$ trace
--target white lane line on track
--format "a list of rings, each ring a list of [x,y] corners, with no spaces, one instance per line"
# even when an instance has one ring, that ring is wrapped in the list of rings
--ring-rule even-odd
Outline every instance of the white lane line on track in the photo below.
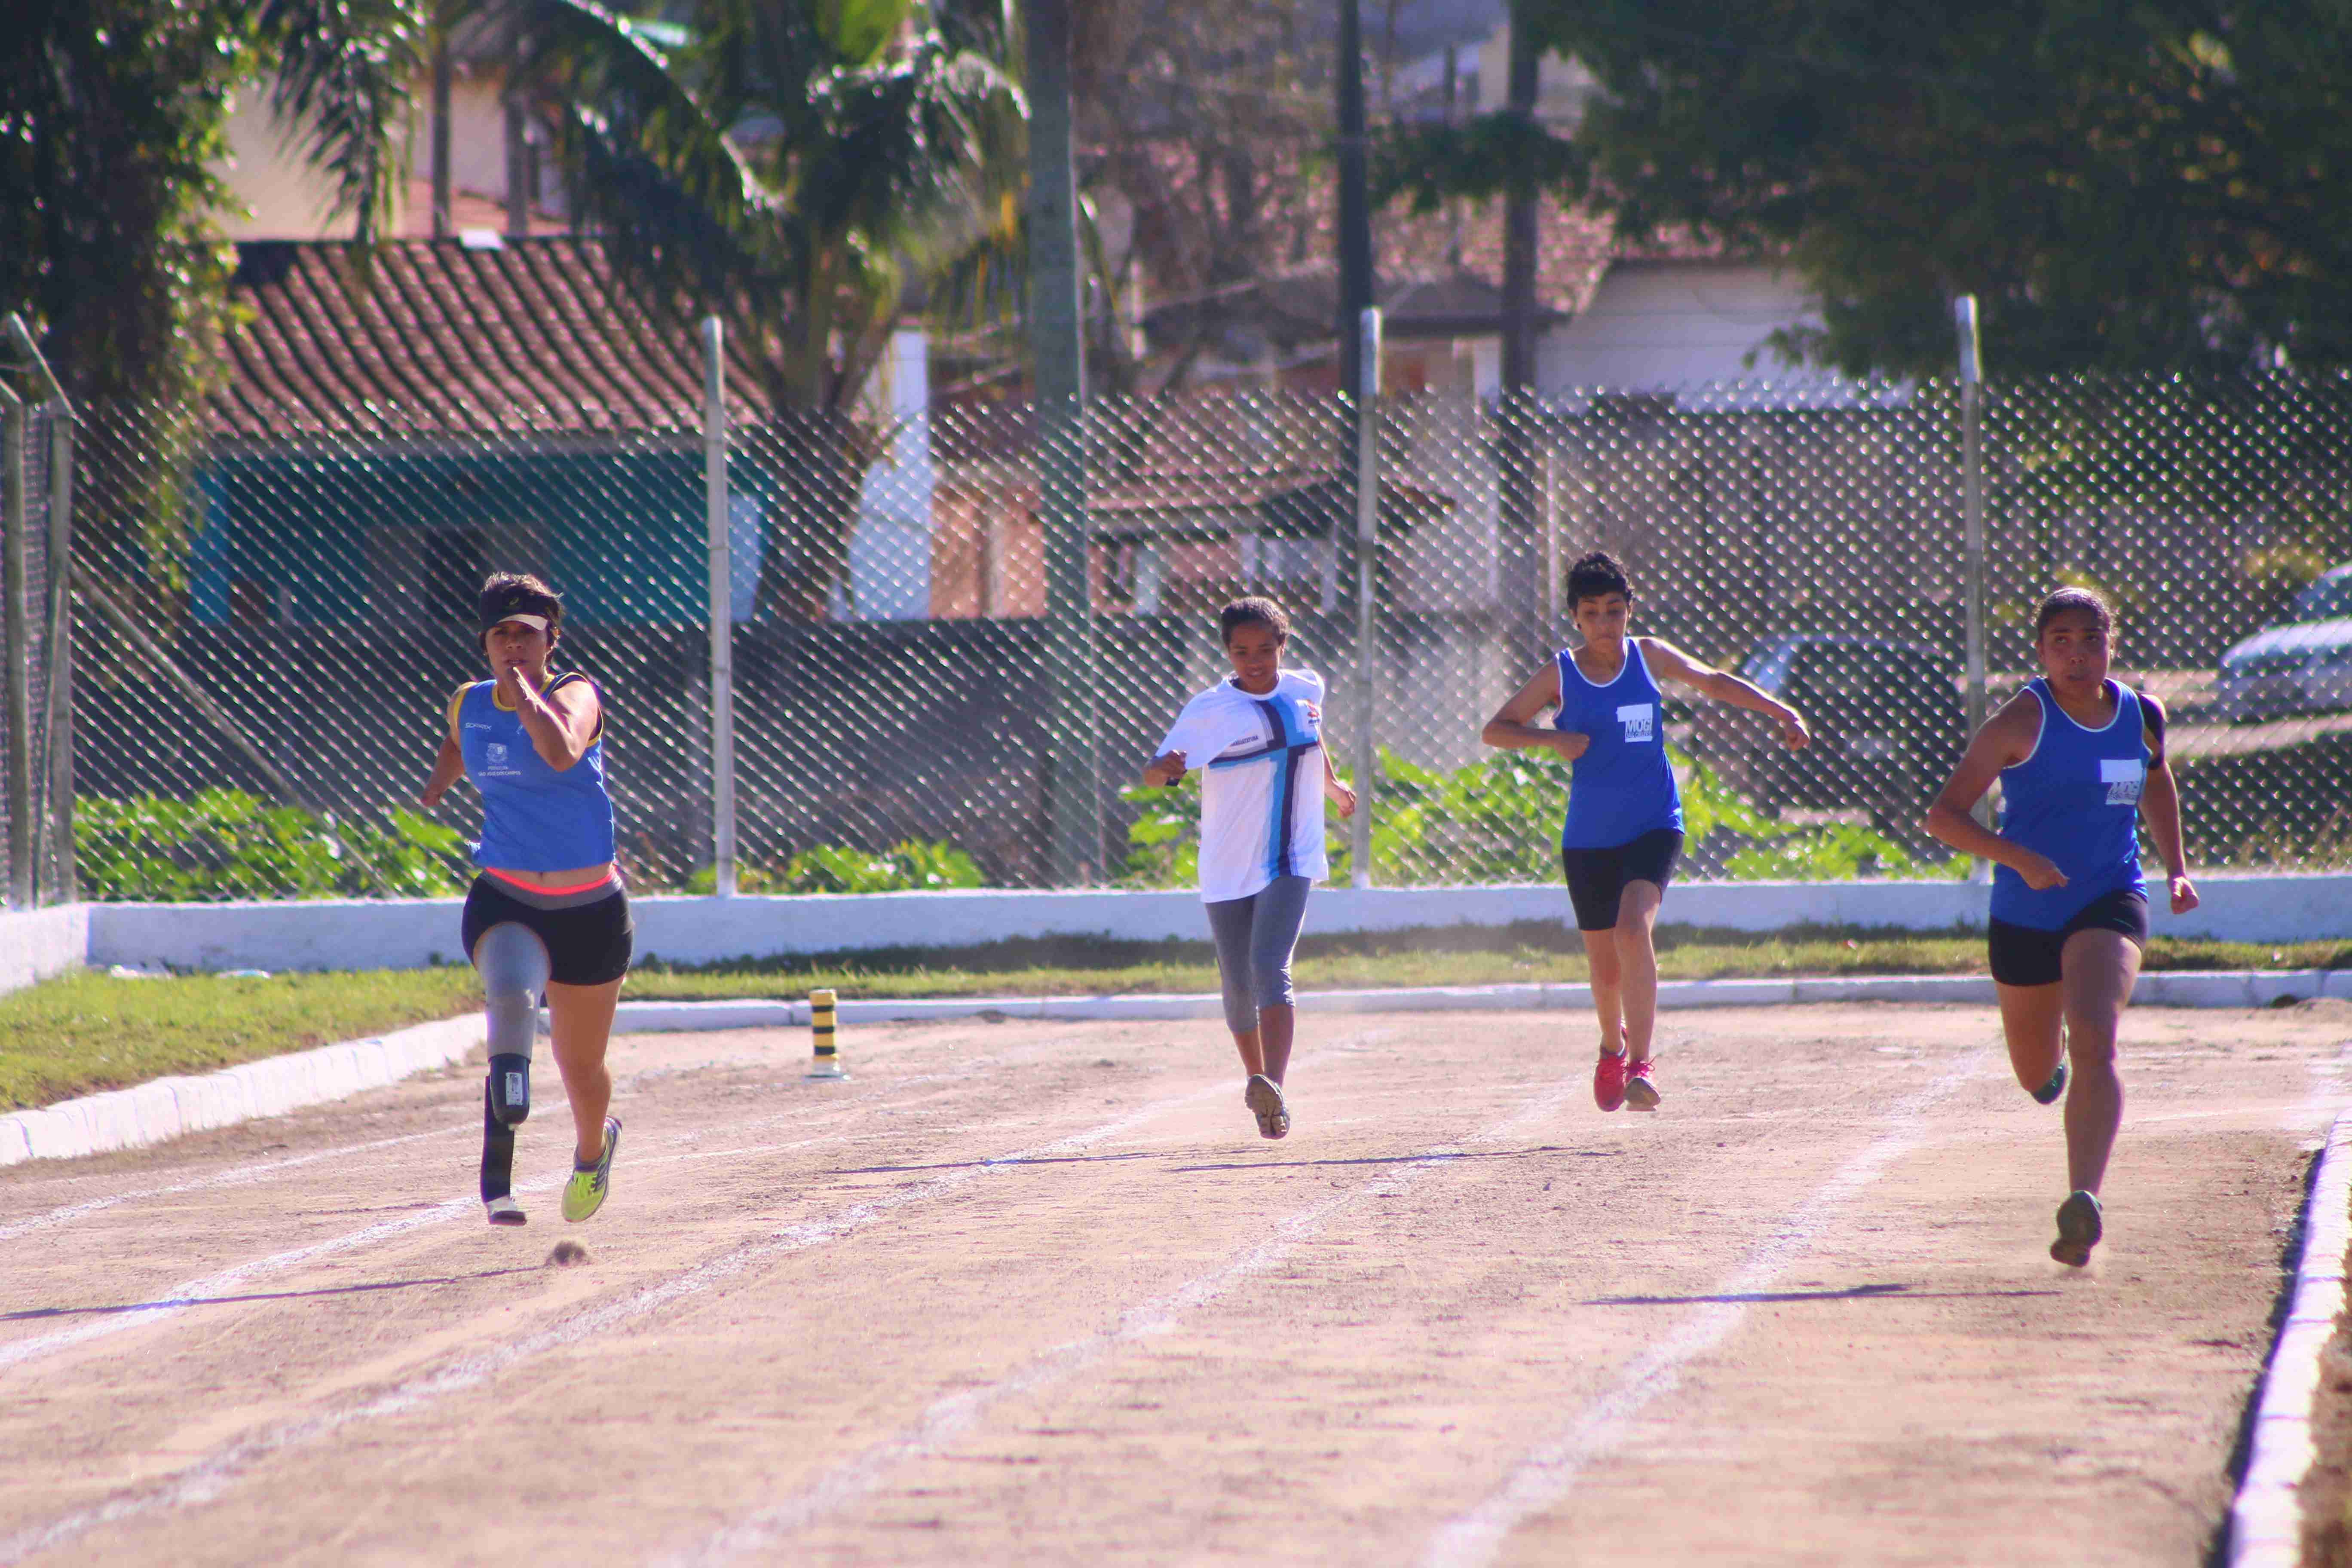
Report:
[[[1425,1568],[1480,1568],[1492,1562],[1516,1528],[1560,1501],[1586,1465],[1622,1442],[1634,1417],[1649,1404],[1677,1388],[1685,1363],[1719,1345],[1743,1321],[1746,1303],[1725,1301],[1696,1306],[1678,1329],[1652,1342],[1611,1389],[1584,1406],[1561,1431],[1519,1459],[1501,1486],[1473,1509],[1439,1527],[1419,1559]],[[1885,1131],[1844,1163],[1748,1254],[1739,1269],[1708,1293],[1723,1297],[1748,1295],[1766,1289],[1850,1200],[1924,1140],[1927,1111],[1960,1087],[1994,1070],[1991,1053],[1976,1053],[1895,1104],[1887,1114]]]
[[[1328,1196],[1276,1222],[1269,1237],[1211,1271],[1122,1314],[1113,1327],[1041,1352],[1009,1375],[987,1386],[961,1391],[934,1401],[912,1426],[866,1448],[789,1498],[716,1532],[694,1549],[659,1561],[676,1564],[719,1563],[763,1549],[874,1492],[892,1471],[938,1454],[965,1435],[994,1406],[1007,1399],[1045,1390],[1076,1375],[1129,1346],[1174,1330],[1183,1317],[1279,1265],[1333,1215],[1369,1199],[1398,1194],[1429,1171],[1454,1163],[1462,1146],[1503,1141],[1556,1113],[1563,1102],[1582,1093],[1582,1083],[1571,1080],[1503,1121],[1457,1142],[1430,1149],[1400,1167],[1343,1194]]]
[[[236,1167],[177,1184],[121,1192],[92,1198],[0,1226],[0,1242],[26,1233],[67,1224],[124,1203],[227,1186],[249,1184],[280,1172],[426,1139],[457,1134],[468,1131],[473,1124],[467,1123]]]
[[[0,1344],[0,1371],[30,1363],[98,1339],[173,1320],[208,1299],[236,1294],[249,1283],[331,1256],[384,1241],[409,1232],[480,1215],[479,1197],[459,1197],[330,1238],[256,1259],[170,1287],[147,1306],[93,1318],[76,1326]],[[887,1084],[856,1099],[809,1106],[747,1124],[741,1131],[803,1119],[812,1112],[838,1113],[913,1084],[973,1077],[976,1068],[951,1074],[924,1075]],[[635,1169],[687,1159],[724,1157],[728,1153],[779,1152],[810,1142],[852,1140],[856,1134],[841,1135],[746,1151],[705,1152],[690,1150],[679,1154],[631,1159],[626,1168]],[[529,1195],[561,1187],[569,1173],[517,1184],[516,1194]],[[657,1148],[694,1142],[707,1135],[699,1130],[659,1141]]]
[[[126,1519],[207,1503],[221,1496],[259,1464],[278,1454],[309,1446],[350,1426],[394,1415],[481,1384],[520,1363],[631,1322],[761,1264],[853,1235],[902,1209],[952,1193],[988,1175],[1030,1162],[1082,1151],[1211,1095],[1232,1095],[1232,1083],[1223,1081],[1161,1100],[1092,1129],[1009,1155],[950,1170],[818,1220],[794,1225],[758,1241],[742,1244],[670,1279],[581,1311],[499,1349],[464,1356],[348,1408],[289,1422],[231,1442],[155,1482],[0,1541],[0,1568]]]

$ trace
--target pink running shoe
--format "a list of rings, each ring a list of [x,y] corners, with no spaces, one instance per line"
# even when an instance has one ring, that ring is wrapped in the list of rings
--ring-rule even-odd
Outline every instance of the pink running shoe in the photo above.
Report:
[[[1650,1078],[1653,1064],[1649,1059],[1630,1065],[1622,1089],[1624,1103],[1631,1109],[1646,1111],[1654,1110],[1659,1104],[1660,1097]]]
[[[1593,1076],[1593,1094],[1598,1108],[1604,1112],[1616,1110],[1624,1103],[1627,1094],[1628,1072],[1627,1059],[1622,1051],[1612,1053],[1603,1049],[1600,1054]]]

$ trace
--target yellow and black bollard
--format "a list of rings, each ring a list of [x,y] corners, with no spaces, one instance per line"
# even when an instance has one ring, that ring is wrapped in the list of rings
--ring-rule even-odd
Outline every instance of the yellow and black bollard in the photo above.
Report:
[[[810,1011],[813,1039],[813,1065],[807,1077],[811,1079],[845,1079],[848,1077],[841,1062],[837,1045],[835,993],[827,987],[810,992]]]

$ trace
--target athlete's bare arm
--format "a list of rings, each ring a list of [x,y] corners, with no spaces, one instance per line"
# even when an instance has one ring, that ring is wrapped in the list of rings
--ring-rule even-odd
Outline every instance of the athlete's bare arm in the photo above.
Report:
[[[1560,705],[1559,676],[1556,660],[1542,667],[1482,728],[1481,743],[1501,749],[1549,749],[1572,762],[1589,748],[1590,737],[1580,732],[1538,726],[1531,721],[1545,710]]]
[[[1806,745],[1811,737],[1801,713],[1740,677],[1703,663],[1662,639],[1644,637],[1636,639],[1654,677],[1675,680],[1714,700],[1766,715],[1779,724],[1783,742],[1792,750]]]
[[[534,751],[551,767],[562,773],[577,763],[595,740],[602,710],[593,686],[585,679],[570,681],[551,694],[537,689],[525,672],[516,671],[517,715],[532,742]]]
[[[2167,731],[2164,711],[2156,700],[2141,692],[2138,700],[2156,714],[2156,723],[2147,726],[2144,734],[2152,753],[2139,810],[2158,852],[2168,867],[2170,907],[2174,914],[2184,914],[2199,907],[2200,899],[2188,874],[2177,781],[2171,770],[2163,736]]]
[[[462,752],[454,735],[444,735],[431,774],[417,798],[418,805],[425,809],[432,809],[438,805],[448,789],[464,774],[465,767]]]
[[[2029,693],[2021,693],[2003,705],[1973,737],[1957,768],[1926,814],[1922,826],[1929,835],[1964,853],[2010,867],[2037,892],[2065,885],[2067,879],[2045,856],[2000,837],[1978,822],[1971,813],[2002,770],[2028,758],[2038,742],[2042,715],[2039,702]]]
[[[1334,805],[1341,819],[1352,817],[1357,805],[1356,792],[1339,780],[1332,760],[1327,731],[1318,748],[1323,757],[1325,773],[1323,788],[1326,798]]]
[[[1172,784],[1182,777],[1187,766],[1185,752],[1172,752],[1152,759],[1141,773],[1141,784],[1147,787],[1160,787]]]

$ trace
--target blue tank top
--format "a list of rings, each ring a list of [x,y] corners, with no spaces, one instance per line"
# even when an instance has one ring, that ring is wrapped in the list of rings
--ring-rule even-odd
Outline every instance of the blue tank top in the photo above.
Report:
[[[1684,826],[1677,785],[1665,750],[1658,689],[1634,639],[1628,638],[1623,667],[1610,682],[1598,686],[1581,674],[1569,650],[1556,654],[1561,698],[1554,726],[1590,737],[1589,748],[1571,764],[1570,793],[1561,841],[1563,848],[1599,848],[1623,845],[1649,831]]]
[[[483,837],[472,848],[475,864],[492,868],[543,872],[597,865],[614,859],[614,814],[605,784],[602,746],[604,725],[600,716],[595,738],[573,767],[559,772],[539,756],[517,712],[497,704],[494,680],[463,687],[451,703],[451,721],[468,773],[481,795],[484,809]],[[586,677],[567,671],[550,681],[548,694]]]
[[[2116,718],[2102,730],[2087,730],[2064,713],[2042,678],[2027,686],[2041,707],[2042,729],[2032,754],[2001,773],[2003,796],[2000,837],[2045,856],[2069,878],[2065,886],[2035,892],[2013,869],[1996,865],[1990,910],[1992,918],[2036,930],[2055,931],[2095,900],[2124,889],[2147,896],[2139,858],[2137,822],[2150,753],[2144,735],[2145,716],[2136,692],[2111,679],[2116,704]]]

